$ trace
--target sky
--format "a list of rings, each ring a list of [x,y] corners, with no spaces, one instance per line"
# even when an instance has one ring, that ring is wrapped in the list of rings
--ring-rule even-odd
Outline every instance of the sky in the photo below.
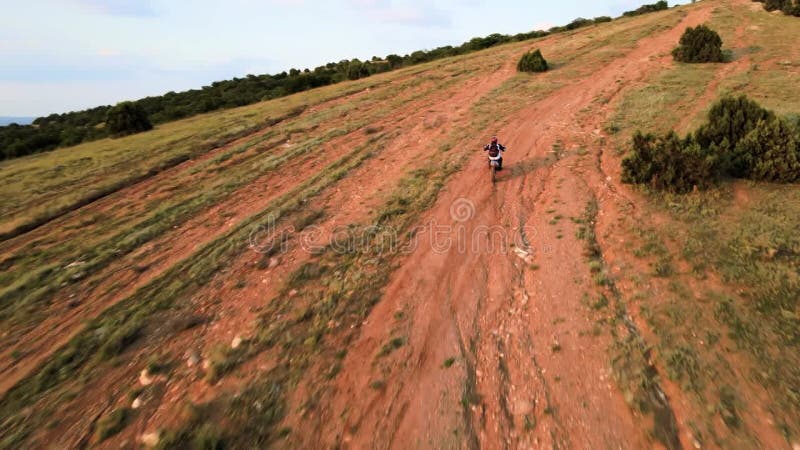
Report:
[[[547,1],[519,0],[128,0],[6,0],[0,20],[0,116],[37,116],[76,110],[175,91],[197,88],[215,81],[253,74],[276,73],[293,68],[311,68],[341,59],[381,57],[391,53],[403,54],[444,45],[458,45],[474,37],[495,33],[514,34],[568,23],[578,17],[615,16],[653,0],[569,0]]]

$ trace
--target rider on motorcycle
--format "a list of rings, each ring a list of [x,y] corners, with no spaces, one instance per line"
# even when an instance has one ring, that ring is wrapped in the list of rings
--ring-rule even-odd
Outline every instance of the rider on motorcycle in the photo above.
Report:
[[[498,161],[498,170],[502,170],[502,154],[506,149],[506,147],[498,143],[498,139],[496,136],[492,138],[491,143],[484,147],[484,151],[488,151],[490,157],[494,158],[500,155],[500,159]]]

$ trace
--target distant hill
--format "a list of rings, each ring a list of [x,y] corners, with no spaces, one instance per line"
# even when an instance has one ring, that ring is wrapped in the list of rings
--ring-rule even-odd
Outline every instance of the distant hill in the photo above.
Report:
[[[134,102],[144,110],[153,126],[217,110],[239,107],[349,80],[361,79],[380,73],[481,50],[510,42],[519,42],[612,21],[612,17],[602,16],[591,19],[578,17],[567,25],[553,27],[547,30],[536,30],[510,35],[496,33],[483,37],[476,37],[456,47],[448,45],[429,50],[420,50],[404,55],[391,54],[382,58],[374,56],[368,62],[356,59],[333,62],[311,69],[293,69],[278,74],[248,75],[242,78],[214,82],[209,86],[181,92],[169,92],[163,95],[147,97]],[[67,147],[107,137],[111,134],[103,125],[111,105],[104,105],[84,110],[45,116],[34,119],[37,126],[12,129],[0,129],[0,160]],[[669,4],[662,0],[624,13],[625,18],[667,9]],[[8,124],[0,121],[0,127]]]
[[[18,117],[4,116],[0,116],[0,126],[6,126],[12,124],[10,123],[15,123],[21,125],[28,125],[32,123],[35,117]]]

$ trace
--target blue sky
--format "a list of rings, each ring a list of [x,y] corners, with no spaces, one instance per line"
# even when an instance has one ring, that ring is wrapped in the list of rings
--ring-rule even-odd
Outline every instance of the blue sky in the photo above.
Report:
[[[362,59],[453,44],[496,32],[515,33],[565,24],[577,17],[614,16],[654,0],[570,0],[548,1],[516,0],[160,0],[29,0],[8,2],[0,19],[0,115],[35,116],[67,111],[198,87],[213,81],[251,74],[274,73],[293,68],[312,68],[328,62],[357,57]]]

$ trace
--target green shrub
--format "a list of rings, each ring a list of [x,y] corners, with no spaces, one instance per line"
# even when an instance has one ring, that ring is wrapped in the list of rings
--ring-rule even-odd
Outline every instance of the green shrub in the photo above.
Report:
[[[708,187],[722,175],[759,181],[782,182],[800,182],[800,132],[792,120],[780,118],[743,96],[736,98],[727,96],[714,104],[709,112],[708,121],[694,133],[681,140],[674,131],[663,136],[645,135],[637,131],[633,136],[631,153],[622,160],[622,182],[648,185],[655,189],[684,194],[696,188],[703,189]]]
[[[622,181],[626,183],[648,185],[655,189],[681,193],[691,192],[694,188],[704,189],[708,187],[715,181],[717,172],[717,160],[713,155],[706,151],[690,136],[681,140],[676,133],[671,132],[661,138],[650,134],[644,135],[638,131],[633,138],[633,151],[622,162]]]
[[[635,10],[625,12],[622,16],[629,17],[665,10],[669,8],[667,0],[661,0],[653,4],[646,4],[642,6]]]
[[[760,121],[771,121],[776,117],[773,113],[763,108],[755,102],[742,95],[738,97],[726,96],[713,105],[708,114],[708,121],[697,130],[695,137],[698,143],[704,148],[708,148],[720,157],[723,171],[735,177],[745,177],[750,161],[747,156],[736,152],[737,143],[753,130]]]
[[[108,112],[106,120],[106,126],[113,135],[118,136],[123,136],[151,130],[153,127],[143,107],[137,103],[129,102],[122,102],[111,108]]]
[[[518,71],[523,72],[543,72],[548,71],[549,67],[540,50],[526,52],[520,60],[517,67]]]
[[[679,46],[673,50],[673,56],[676,61],[691,63],[723,62],[724,58],[722,51],[722,40],[716,32],[704,25],[700,25],[694,28],[688,27],[680,40]]]
[[[594,22],[593,20],[582,18],[577,18],[567,25],[565,26],[566,30],[573,30],[585,27],[593,24]]]
[[[746,170],[745,177],[753,180],[777,182],[796,182],[800,180],[800,149],[797,134],[782,120],[774,118],[768,121],[764,120],[758,122],[757,126],[743,139],[737,144],[735,153],[742,159]]]
[[[764,4],[764,8],[768,11],[774,11],[779,10],[787,15],[800,16],[800,0],[753,0]]]

